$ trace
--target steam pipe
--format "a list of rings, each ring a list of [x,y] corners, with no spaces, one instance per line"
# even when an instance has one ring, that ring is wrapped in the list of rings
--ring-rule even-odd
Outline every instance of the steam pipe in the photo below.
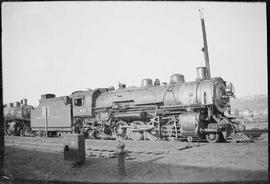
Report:
[[[203,46],[202,50],[204,54],[205,59],[206,71],[206,79],[210,79],[211,78],[210,69],[209,59],[208,50],[207,41],[206,34],[205,25],[204,18],[202,13],[202,9],[199,9],[200,14],[201,22],[203,37],[204,47]]]

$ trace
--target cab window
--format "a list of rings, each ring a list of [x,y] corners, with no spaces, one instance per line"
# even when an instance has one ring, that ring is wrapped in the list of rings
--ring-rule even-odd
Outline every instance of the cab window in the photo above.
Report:
[[[78,99],[74,99],[74,105],[77,106],[83,106],[83,98],[76,98]]]

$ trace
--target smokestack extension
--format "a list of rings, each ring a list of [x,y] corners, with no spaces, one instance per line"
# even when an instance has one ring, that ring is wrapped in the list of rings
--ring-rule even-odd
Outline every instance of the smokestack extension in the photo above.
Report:
[[[209,59],[208,50],[207,41],[206,34],[205,25],[204,18],[202,12],[203,9],[199,9],[200,14],[201,22],[203,37],[204,47],[203,46],[202,50],[204,54],[205,59],[206,73],[206,78],[209,79],[211,78],[210,69]]]

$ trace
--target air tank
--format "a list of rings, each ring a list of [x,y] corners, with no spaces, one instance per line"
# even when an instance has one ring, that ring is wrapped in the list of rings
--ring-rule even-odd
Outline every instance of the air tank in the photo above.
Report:
[[[205,80],[206,78],[206,67],[198,67],[196,68],[197,72],[197,80]]]
[[[170,79],[170,84],[183,83],[185,82],[184,75],[180,74],[175,74],[171,76]]]
[[[141,87],[149,87],[153,86],[153,82],[152,79],[146,78],[147,79],[142,79],[141,83]]]

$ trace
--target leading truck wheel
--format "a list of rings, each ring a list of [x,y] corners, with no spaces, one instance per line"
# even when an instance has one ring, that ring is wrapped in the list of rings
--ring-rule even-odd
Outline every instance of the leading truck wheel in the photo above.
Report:
[[[212,134],[207,134],[206,136],[206,140],[210,143],[217,143],[219,141],[220,135],[217,133],[210,133]]]

